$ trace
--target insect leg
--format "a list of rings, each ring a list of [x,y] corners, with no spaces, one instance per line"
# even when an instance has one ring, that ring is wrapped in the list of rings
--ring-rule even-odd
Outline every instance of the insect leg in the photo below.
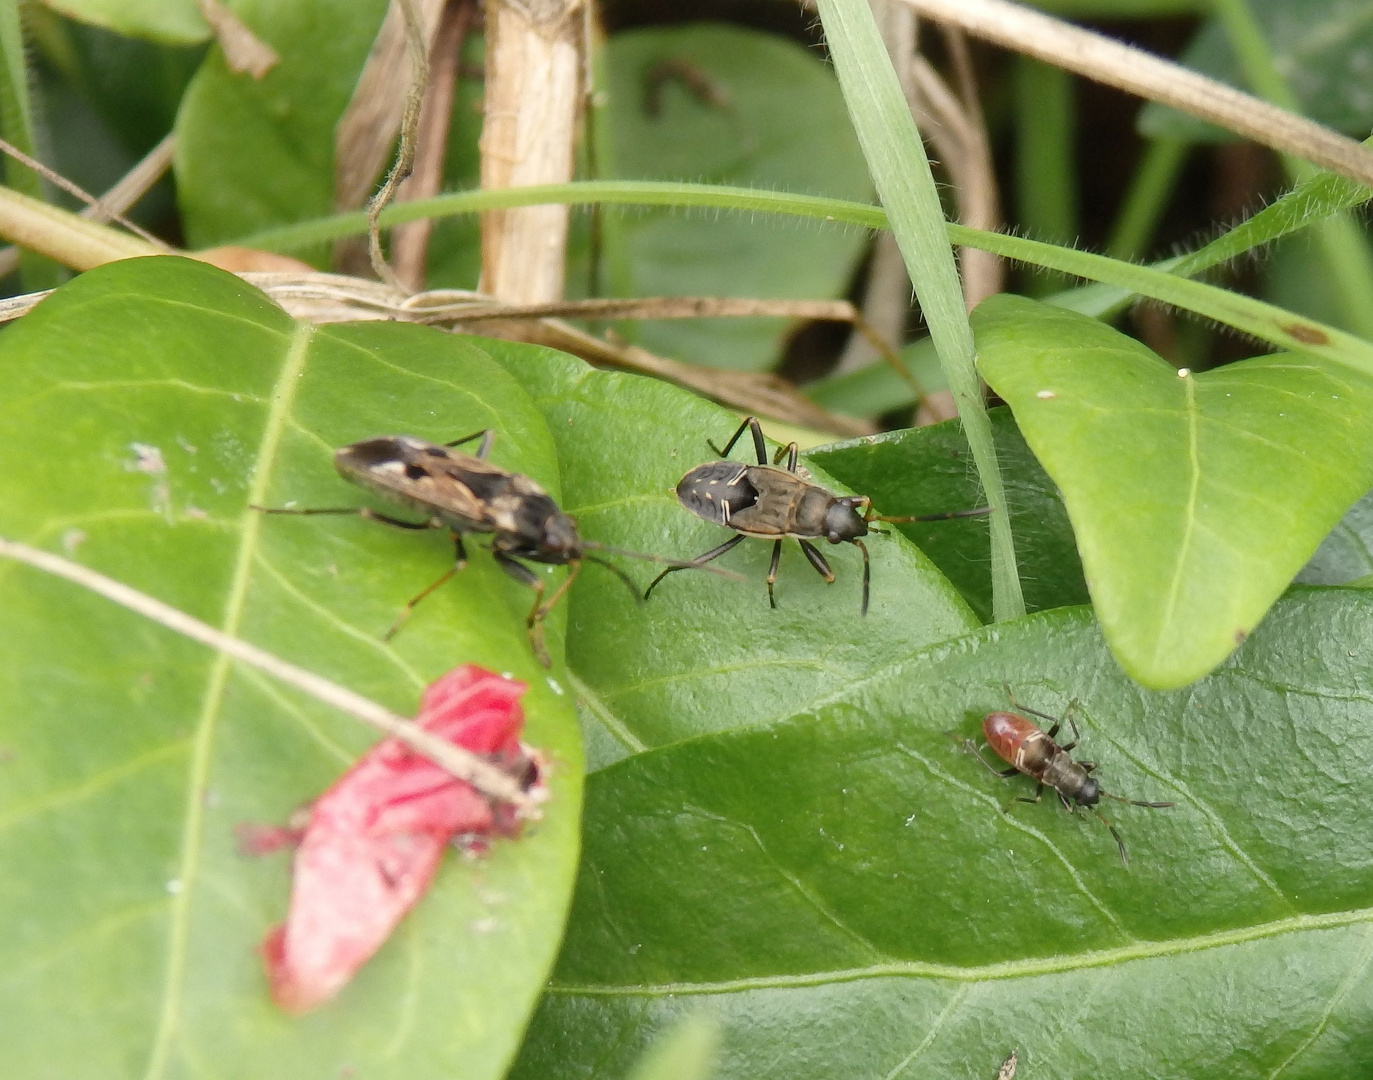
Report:
[[[833,583],[835,576],[822,553],[806,540],[798,538],[798,543],[812,565],[825,579],[829,583]]]
[[[870,561],[868,549],[862,541],[856,538],[851,541],[861,551],[863,558],[862,595],[860,615],[865,617],[868,612],[870,592]]]
[[[680,566],[671,566],[659,574],[649,585],[644,594],[646,601],[656,585],[664,579],[668,574],[680,570],[697,568],[723,555],[745,539],[744,534],[739,534],[715,548],[691,560],[689,564]]]
[[[486,428],[463,437],[443,444],[444,446],[452,448],[468,443],[480,437],[482,441],[475,456],[479,459],[485,459],[494,443],[495,434],[494,429]]]
[[[465,557],[460,556],[450,568],[442,575],[410,600],[405,605],[391,626],[382,637],[382,641],[390,641],[408,618],[415,607],[424,599],[452,578],[456,572],[465,565]],[[460,553],[462,549],[461,539],[457,537],[457,547]]]
[[[542,582],[536,597],[536,601],[527,618],[527,628],[531,644],[540,662],[546,667],[552,666],[544,644],[543,631],[543,623],[547,615],[568,590],[578,575],[582,565],[581,559],[568,562],[569,570],[565,578],[546,601],[539,603],[543,593]]]
[[[779,448],[773,459],[773,464],[777,465],[785,455],[788,461],[787,472],[796,473],[799,459],[799,448],[797,443],[793,442]]]
[[[1016,801],[1033,804],[1037,804],[1042,801],[1042,796],[1045,785],[1041,782],[1037,783],[1035,795],[1033,798],[1027,797],[1018,797]],[[1062,797],[1060,792],[1060,799]]]
[[[1059,718],[1024,705],[1018,701],[1008,683],[1003,682],[1003,690],[1011,704],[1019,711],[1033,715],[1056,724],[1060,722]]]
[[[326,515],[355,515],[367,520],[406,530],[422,531],[442,526],[437,520],[432,519],[422,522],[410,522],[380,513],[368,507],[312,508],[268,508],[250,504],[248,508],[268,514],[303,516]]]
[[[755,417],[747,417],[731,437],[723,449],[716,447],[714,443],[707,439],[707,445],[723,458],[727,457],[732,449],[746,430],[751,430],[758,465],[764,465],[768,463],[764,439],[761,427]]]
[[[987,760],[972,740],[953,736],[963,748],[973,755],[993,774],[1004,779],[1008,779],[1017,775],[1019,771],[1013,767],[1005,770],[998,769]]]
[[[552,665],[544,645],[542,631],[542,620],[546,612],[543,602],[545,582],[529,568],[503,552],[493,549],[492,554],[496,562],[509,576],[535,590],[535,599],[526,621],[530,644],[539,662],[547,668]],[[567,582],[554,595],[550,604],[560,596]],[[569,574],[569,582],[573,575]]]
[[[1120,835],[1113,825],[1102,815],[1098,811],[1093,811],[1094,814],[1101,823],[1106,826],[1117,843],[1118,849],[1123,866],[1128,869],[1128,857],[1126,848]]]
[[[776,540],[774,544],[769,570],[766,580],[770,604],[771,608],[776,609],[774,590],[774,584],[776,579],[782,547],[782,540]]]

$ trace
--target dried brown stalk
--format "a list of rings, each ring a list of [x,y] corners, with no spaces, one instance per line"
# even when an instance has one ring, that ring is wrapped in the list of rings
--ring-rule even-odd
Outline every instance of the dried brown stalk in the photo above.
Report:
[[[957,26],[972,35],[1139,96],[1162,103],[1278,150],[1311,162],[1366,185],[1373,186],[1373,152],[1330,129],[1199,74],[1183,66],[1005,0],[901,0],[921,14],[940,22]]]
[[[709,312],[715,315],[771,315],[862,321],[853,306],[841,301],[748,301],[729,298],[661,298],[558,303],[554,305],[496,305],[485,295],[445,290],[408,296],[379,282],[323,273],[303,274],[249,273],[241,276],[267,293],[294,316],[317,322],[352,321],[368,319],[460,324],[470,332],[546,345],[577,355],[591,363],[658,377],[699,393],[729,407],[845,436],[869,434],[877,429],[868,422],[832,413],[810,402],[782,377],[697,367],[658,356],[640,348],[604,340],[541,313],[552,310],[587,317],[630,317],[647,310],[654,317],[689,317],[690,313]],[[442,303],[447,312],[439,312],[430,302]]]
[[[386,260],[381,246],[379,217],[399,187],[411,174],[415,157],[417,132],[429,74],[430,38],[422,21],[418,0],[398,0],[405,19],[406,52],[411,73],[411,82],[406,94],[401,122],[399,143],[395,160],[381,186],[368,202],[367,209],[369,259],[374,273],[382,280],[398,288],[399,283]]]
[[[587,0],[488,0],[486,11],[486,75],[483,131],[480,139],[482,188],[489,189],[567,182],[572,177],[578,120],[583,97],[584,45]],[[567,229],[570,211],[566,205],[545,205],[485,212],[482,216],[482,291],[499,300],[516,304],[558,300],[563,294]]]
[[[168,134],[118,182],[96,201],[79,211],[79,217],[98,223],[107,222],[125,213],[140,200],[165,173],[170,166],[175,145],[174,135]],[[19,249],[12,246],[0,249],[0,277],[13,272],[19,265]]]
[[[404,11],[398,0],[392,0],[350,101],[336,128],[335,149],[334,203],[337,210],[354,210],[363,205],[382,171],[399,132],[412,73],[406,62],[407,37]],[[427,44],[436,30],[444,0],[415,0]]]
[[[91,213],[83,216],[93,220],[100,214],[104,220],[112,220],[164,253],[173,253],[172,248],[114,209],[59,173],[35,159],[4,139],[0,139],[0,151],[36,172],[50,183],[86,203]]]
[[[231,71],[249,74],[260,81],[279,61],[279,56],[271,47],[259,39],[235,13],[220,0],[199,0],[199,10],[210,27],[224,54],[226,63]]]

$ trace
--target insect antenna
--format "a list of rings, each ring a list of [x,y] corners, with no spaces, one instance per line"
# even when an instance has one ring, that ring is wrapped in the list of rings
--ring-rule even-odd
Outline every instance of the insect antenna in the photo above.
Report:
[[[638,588],[625,572],[608,560],[592,554],[584,554],[584,558],[608,569],[623,582],[633,595],[637,603],[643,603],[645,598],[640,595]]]
[[[1128,857],[1126,848],[1120,835],[1114,826],[1102,815],[1093,808],[1093,814],[1110,832],[1117,844],[1122,863],[1122,865],[1128,868]]]
[[[674,559],[610,546],[592,541],[582,541],[583,548],[620,556],[636,558],[642,560],[666,565],[674,569],[697,569],[736,581],[746,580],[743,574],[691,561]],[[597,563],[604,561],[596,558]]]
[[[906,516],[892,516],[873,514],[871,504],[867,512],[864,516],[864,522],[879,521],[893,523],[902,523],[923,522],[983,516],[991,513],[991,507],[984,507],[933,514]]]
[[[851,542],[861,550],[863,559],[862,597],[861,610],[861,616],[867,616],[869,605],[870,583],[870,561],[868,549],[859,539],[854,538]]]
[[[1098,793],[1117,802],[1132,805],[1153,808],[1168,808],[1174,806],[1174,802],[1155,802],[1134,800],[1118,796],[1104,791]]]

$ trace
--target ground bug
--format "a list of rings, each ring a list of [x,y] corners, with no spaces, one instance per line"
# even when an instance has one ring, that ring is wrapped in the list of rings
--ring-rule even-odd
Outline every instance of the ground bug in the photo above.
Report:
[[[618,568],[588,550],[661,562],[675,561],[610,547],[580,538],[576,524],[533,479],[501,468],[486,460],[494,441],[494,431],[486,429],[442,445],[409,436],[387,436],[360,441],[339,449],[334,456],[335,467],[344,478],[424,517],[419,521],[400,520],[365,507],[295,509],[253,507],[266,513],[303,515],[352,514],[406,530],[449,529],[455,546],[455,562],[446,572],[407,603],[383,638],[392,638],[414,607],[466,565],[465,533],[490,534],[493,558],[510,576],[535,590],[535,599],[526,620],[531,646],[544,667],[551,663],[543,642],[542,621],[576,578],[583,560],[594,561],[615,573],[638,599],[637,586]],[[570,573],[545,601],[545,583],[524,562],[570,566]],[[481,439],[476,456],[455,452],[454,448]]]
[[[850,542],[862,551],[863,567],[861,612],[865,616],[869,607],[870,565],[868,550],[860,538],[868,534],[871,521],[906,523],[978,516],[990,512],[987,508],[914,516],[892,517],[875,514],[870,496],[839,496],[810,481],[809,474],[798,466],[798,445],[793,442],[780,449],[770,465],[761,428],[755,417],[745,419],[723,449],[707,443],[724,460],[747,429],[751,433],[758,464],[750,465],[728,460],[709,461],[688,471],[675,489],[681,505],[702,519],[734,530],[738,535],[683,565],[670,567],[655,578],[645,593],[645,600],[661,580],[675,570],[701,566],[731,550],[748,536],[775,541],[766,582],[771,607],[776,608],[774,586],[784,539],[795,539],[815,570],[830,584],[836,578],[824,556],[810,541],[823,539],[832,544]],[[786,469],[775,467],[786,456]]]
[[[1023,773],[1038,781],[1034,798],[1018,797],[1016,802],[1039,803],[1045,787],[1054,789],[1063,807],[1074,813],[1080,806],[1089,809],[1107,827],[1117,844],[1122,864],[1129,866],[1126,848],[1116,829],[1096,808],[1102,796],[1125,804],[1153,808],[1171,808],[1172,802],[1150,802],[1123,798],[1102,790],[1096,778],[1090,775],[1098,766],[1094,762],[1074,761],[1069,754],[1081,737],[1071,716],[1072,704],[1061,719],[1019,704],[1008,692],[1013,706],[1052,723],[1047,732],[1019,713],[998,711],[988,714],[983,721],[983,734],[990,748],[1012,767],[1001,771],[986,760],[972,740],[960,740],[991,772],[1005,779]],[[1073,741],[1060,745],[1054,741],[1065,719],[1072,727]]]

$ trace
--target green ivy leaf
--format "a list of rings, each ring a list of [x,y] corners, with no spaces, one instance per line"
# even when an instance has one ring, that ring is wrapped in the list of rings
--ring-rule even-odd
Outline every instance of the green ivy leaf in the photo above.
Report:
[[[892,432],[816,448],[804,456],[854,490],[870,494],[881,512],[893,516],[933,514],[978,506],[983,499],[968,445],[958,420]],[[1081,604],[1089,600],[1062,496],[1026,445],[1008,408],[989,410],[999,466],[1005,479],[1018,564],[1029,611]],[[985,622],[993,618],[988,529],[985,518],[895,525],[927,554]]]
[[[1364,91],[1368,50],[1373,47],[1373,23],[1362,0],[1303,0],[1299,5],[1286,0],[1246,0],[1271,50],[1274,66],[1289,82],[1300,103],[1302,114],[1354,137],[1364,138],[1373,124],[1373,102]],[[1210,77],[1242,89],[1249,90],[1221,19],[1213,18],[1202,27],[1180,57],[1181,63]],[[1145,136],[1178,138],[1196,142],[1233,141],[1234,134],[1158,103],[1148,103],[1140,112],[1138,127]]]
[[[1185,685],[1210,671],[1247,636],[1347,509],[1373,484],[1373,380],[1343,365],[1296,353],[1259,357],[1195,375],[1177,371],[1140,343],[1089,317],[1004,294],[982,303],[974,314],[982,374],[1011,406],[1028,444],[1063,492],[1095,607],[1107,640],[1125,670],[1145,686],[1164,689]]]
[[[1214,675],[1183,692],[1147,693],[1122,675],[1086,608],[1043,613],[931,648],[845,689],[833,704],[772,725],[691,740],[625,760],[589,778],[583,862],[564,952],[513,1075],[522,1080],[617,1074],[658,1030],[688,1010],[712,1009],[724,1022],[722,1078],[825,1080],[838,1076],[990,1077],[1013,1046],[1026,1076],[1079,1080],[1133,1076],[1226,1080],[1239,1076],[1360,1080],[1373,1066],[1373,816],[1365,784],[1373,764],[1373,712],[1366,691],[1373,599],[1355,590],[1305,590],[1278,605],[1255,637]],[[1125,797],[1176,801],[1162,810],[1105,805],[1131,852],[1127,872],[1105,827],[1048,799],[1031,806],[1012,801],[1034,791],[1028,778],[997,779],[949,737],[976,735],[983,713],[1006,707],[1005,681],[1026,705],[1059,714],[1075,699],[1082,754],[1098,761],[1102,786]]]
[[[642,606],[619,581],[597,567],[586,568],[573,591],[569,621],[569,663],[578,680],[593,769],[646,747],[786,716],[840,693],[846,685],[922,646],[968,631],[977,620],[927,558],[898,535],[871,536],[872,602],[867,619],[860,617],[861,555],[849,545],[823,545],[838,580],[827,586],[794,544],[785,544],[778,577],[776,610],[769,609],[764,581],[772,550],[768,541],[747,541],[715,564],[746,574],[746,584],[686,570],[670,576]],[[496,355],[535,398],[559,447],[566,509],[577,516],[586,535],[620,547],[684,560],[698,555],[729,539],[729,531],[698,519],[679,505],[673,490],[686,470],[716,457],[705,441],[721,446],[739,424],[739,417],[670,385],[637,376],[599,372],[564,354],[513,349]],[[661,569],[619,560],[642,589]],[[746,435],[732,455],[742,461],[753,450]],[[816,482],[831,483],[816,469]]]
[[[319,328],[297,323],[241,280],[192,260],[158,258],[107,264],[64,287],[0,337],[7,389],[0,410],[0,534],[57,551],[409,715],[425,683],[468,660],[526,680],[527,740],[551,756],[553,797],[539,826],[472,863],[449,858],[430,893],[336,1002],[302,1020],[282,1016],[269,1002],[257,944],[288,906],[288,858],[245,859],[234,852],[236,823],[279,823],[330,784],[375,737],[359,724],[99,598],[18,566],[0,567],[0,748],[0,860],[13,869],[0,886],[0,1011],[6,1072],[15,1076],[181,1076],[225,1065],[238,1077],[436,1076],[501,1077],[557,949],[576,860],[582,759],[563,669],[546,672],[533,659],[523,630],[530,592],[501,573],[484,552],[421,607],[389,646],[378,639],[404,602],[448,565],[452,549],[444,535],[403,533],[350,517],[263,517],[246,504],[361,505],[365,497],[332,473],[331,448],[368,436],[402,431],[439,440],[491,425],[500,433],[492,459],[556,487],[556,455],[541,415],[478,342],[412,326],[373,323]],[[549,643],[561,654],[561,627],[553,626]]]
[[[1326,537],[1312,557],[1296,578],[1297,583],[1317,585],[1342,585],[1366,578],[1373,573],[1373,493],[1368,493],[1355,503]]]
[[[44,0],[45,5],[77,20],[125,35],[170,44],[194,44],[210,38],[210,29],[201,14],[197,0]]]
[[[872,202],[873,187],[833,73],[818,55],[781,36],[735,26],[699,23],[639,29],[611,36],[605,50],[607,104],[598,119],[596,175],[616,179],[700,180]],[[867,238],[860,231],[798,229],[791,223],[694,214],[665,208],[602,216],[604,281],[600,296],[702,295],[811,299],[843,296]],[[780,319],[718,319],[618,324],[622,335],[648,349],[697,364],[756,371],[774,367],[790,323]]]
[[[386,9],[386,0],[245,0],[234,9],[255,34],[276,50],[282,60],[260,80],[228,70],[221,49],[212,49],[188,89],[177,117],[175,170],[183,224],[191,247],[210,247],[261,229],[329,214],[333,207],[335,126],[347,106]]]

